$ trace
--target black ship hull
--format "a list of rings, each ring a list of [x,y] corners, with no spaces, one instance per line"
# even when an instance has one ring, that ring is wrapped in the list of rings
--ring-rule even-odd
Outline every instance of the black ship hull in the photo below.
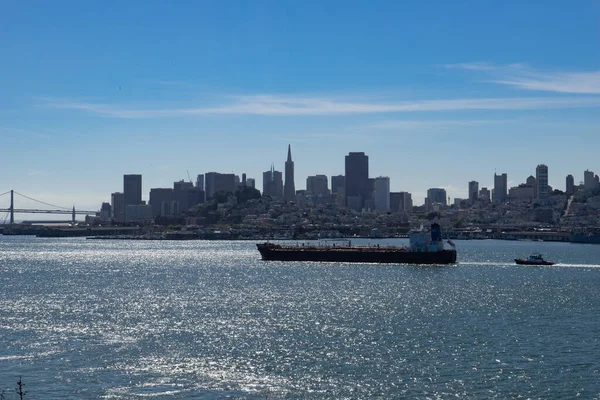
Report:
[[[451,264],[456,262],[456,250],[444,250],[433,252],[427,252],[407,251],[399,249],[382,248],[374,247],[328,247],[324,248],[316,247],[306,247],[282,246],[269,243],[256,244],[263,260],[292,261],[348,262],[367,263],[387,263],[410,264]]]

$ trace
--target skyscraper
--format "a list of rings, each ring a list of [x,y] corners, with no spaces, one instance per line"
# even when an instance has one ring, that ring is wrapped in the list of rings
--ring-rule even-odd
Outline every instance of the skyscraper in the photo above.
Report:
[[[263,196],[270,196],[274,199],[283,199],[283,185],[282,172],[274,170],[274,165],[272,165],[270,171],[263,172]]]
[[[548,200],[549,196],[548,183],[548,168],[545,164],[541,164],[536,167],[536,183],[537,187],[536,194],[536,199],[540,201],[540,202],[544,202]]]
[[[491,200],[495,203],[504,203],[507,198],[507,175],[508,174],[504,173],[500,175],[494,174],[494,187],[492,195],[493,199]]]
[[[285,163],[285,173],[284,196],[284,200],[290,202],[295,201],[296,196],[295,195],[294,170],[294,162],[292,161],[291,150],[291,145],[288,145],[288,151],[287,160]]]
[[[124,220],[127,221],[130,219],[127,213],[128,206],[133,205],[142,205],[142,175],[136,174],[129,174],[124,176],[124,189],[123,193],[124,209]]]
[[[584,171],[584,188],[587,190],[592,190],[595,188],[594,173],[595,172],[588,170]]]
[[[123,193],[117,192],[111,194],[111,201],[112,217],[114,221],[120,223],[124,222],[125,218],[124,212],[125,208],[124,201],[124,197]]]
[[[350,152],[349,155],[345,156],[345,188],[346,204],[347,206],[358,210],[362,209],[365,200],[370,197],[369,186],[368,156],[366,156],[364,152]]]
[[[569,174],[566,178],[566,193],[567,195],[571,195],[574,194],[574,178],[573,176]]]
[[[431,205],[436,204],[434,203],[445,205],[446,207],[447,203],[446,190],[442,188],[431,188],[427,190],[427,196],[428,204]]]
[[[318,175],[312,176],[307,177],[306,184],[306,191],[316,196],[324,196],[329,194],[328,179],[326,175]]]
[[[390,181],[389,177],[375,177],[374,192],[374,201],[376,210],[382,212],[386,212],[390,210]]]
[[[130,174],[128,175],[124,175],[124,204],[126,208],[129,205],[135,205],[142,204],[142,175],[136,174]]]
[[[468,185],[469,201],[473,203],[477,201],[478,197],[479,188],[478,183],[477,181],[470,181]]]
[[[209,172],[204,175],[205,189],[205,199],[208,200],[212,198],[217,192],[234,193],[236,189],[236,174],[223,174],[215,172]]]
[[[338,175],[336,176],[332,176],[331,179],[331,192],[335,194],[337,193],[339,189],[344,189],[345,187],[345,176],[343,175]]]

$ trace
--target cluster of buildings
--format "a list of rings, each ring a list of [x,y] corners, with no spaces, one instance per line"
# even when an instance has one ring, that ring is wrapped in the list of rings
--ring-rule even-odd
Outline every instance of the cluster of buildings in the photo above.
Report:
[[[507,174],[494,174],[494,186],[491,191],[485,187],[479,188],[479,183],[475,181],[468,182],[468,199],[454,199],[455,204],[463,204],[467,202],[473,203],[478,202],[500,204],[512,201],[530,200],[539,205],[546,205],[555,189],[548,184],[548,166],[541,164],[536,167],[536,176],[530,176],[522,183],[509,189],[507,183]],[[585,190],[592,191],[600,187],[600,177],[587,169],[584,173],[584,182],[583,187]],[[573,176],[569,174],[565,180],[565,189],[564,194],[570,196],[574,194],[576,190],[575,180]],[[431,189],[433,196],[428,195],[428,199],[444,199],[441,194],[436,196],[436,191],[443,191],[443,189]]]
[[[363,152],[351,152],[345,158],[345,175],[331,176],[331,188],[327,175],[318,175],[306,177],[306,190],[296,190],[291,145],[288,150],[284,173],[275,169],[274,165],[263,174],[262,196],[268,196],[275,201],[293,202],[301,206],[332,205],[348,208],[355,211],[370,210],[385,212],[411,211],[413,206],[411,193],[406,192],[390,192],[390,177],[369,178],[369,157]],[[142,198],[142,174],[124,174],[123,191],[111,193],[111,202],[102,204],[99,216],[102,221],[112,221],[118,223],[134,222],[154,219],[158,217],[169,217],[183,214],[192,207],[211,200],[220,194],[235,193],[238,189],[249,188],[257,189],[255,179],[230,173],[209,172],[197,176],[196,182],[182,180],[174,183],[172,188],[151,188],[147,204]]]
[[[275,202],[293,203],[300,207],[307,206],[330,206],[338,209],[342,208],[359,213],[366,211],[384,213],[438,212],[453,206],[463,208],[523,201],[531,201],[543,206],[548,204],[553,188],[548,185],[548,167],[542,163],[536,167],[536,176],[530,176],[521,184],[508,188],[507,173],[494,174],[494,186],[491,190],[486,187],[479,188],[479,183],[475,181],[468,182],[468,199],[455,198],[452,205],[444,188],[429,188],[424,206],[414,207],[411,192],[390,192],[390,178],[385,176],[369,177],[369,157],[363,152],[351,152],[345,156],[345,174],[328,177],[324,174],[306,177],[306,189],[296,190],[291,146],[288,146],[284,172],[277,171],[273,165],[263,174],[261,195]],[[111,193],[111,203],[103,203],[99,215],[100,220],[123,223],[156,220],[157,217],[174,217],[183,215],[191,208],[219,197],[230,195],[241,189],[257,191],[255,179],[230,173],[208,172],[197,176],[196,182],[180,180],[174,183],[172,188],[151,188],[147,204],[142,198],[142,176],[138,174],[124,175],[122,192]],[[584,171],[583,188],[591,190],[600,187],[599,177],[591,171]],[[568,174],[564,193],[568,196],[575,194],[576,187],[573,176]]]

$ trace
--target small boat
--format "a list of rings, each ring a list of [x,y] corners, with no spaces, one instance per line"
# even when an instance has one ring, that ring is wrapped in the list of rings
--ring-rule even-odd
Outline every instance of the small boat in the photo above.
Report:
[[[547,261],[543,259],[542,255],[538,253],[535,253],[531,255],[526,259],[515,259],[516,264],[521,265],[553,265],[556,263],[548,261]]]

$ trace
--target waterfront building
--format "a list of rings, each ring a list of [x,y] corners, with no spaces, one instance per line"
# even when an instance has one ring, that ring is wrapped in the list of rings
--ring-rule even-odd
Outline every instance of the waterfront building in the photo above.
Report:
[[[109,221],[112,217],[112,208],[110,204],[106,202],[103,202],[101,206],[99,216],[101,221],[106,222],[104,221]]]
[[[363,152],[350,152],[345,158],[345,185],[346,205],[350,208],[359,211],[362,209],[364,201],[370,197],[369,184],[369,177],[368,156]],[[351,201],[348,200],[352,197]]]
[[[285,163],[285,175],[284,194],[283,196],[285,201],[291,202],[295,201],[296,193],[295,189],[294,176],[294,162],[292,161],[291,150],[291,145],[288,145],[288,149],[287,160]]]
[[[205,196],[206,200],[212,199],[217,192],[234,193],[237,187],[236,182],[236,174],[225,174],[214,172],[209,172],[205,174]],[[239,182],[239,176],[238,179]]]
[[[431,188],[427,190],[427,197],[426,201],[429,209],[435,204],[439,204],[447,207],[447,197],[446,190],[442,188]]]
[[[137,205],[142,204],[142,175],[138,174],[125,174],[123,182],[123,187],[125,214],[125,220],[128,220],[129,218],[127,214],[127,207],[130,205]]]
[[[158,214],[162,217],[167,217],[176,216],[180,214],[179,202],[175,200],[171,200],[173,201],[164,201],[160,203],[160,214]]]
[[[477,201],[478,200],[479,184],[477,181],[470,181],[468,185],[469,200],[473,203]]]
[[[548,168],[545,164],[541,164],[536,167],[536,199],[540,202],[545,202],[549,199],[548,176]]]
[[[152,215],[155,217],[159,216],[172,215],[169,213],[165,214],[163,211],[163,203],[169,203],[175,200],[174,190],[170,188],[151,188],[149,196],[149,204],[152,209]]]
[[[574,181],[574,177],[573,176],[569,174],[566,178],[566,189],[565,191],[567,195],[573,195],[575,191]]]
[[[116,192],[111,194],[111,202],[112,216],[114,222],[123,223],[125,219],[125,213],[124,194],[120,192]]]
[[[386,212],[390,210],[390,181],[389,177],[380,176],[380,177],[375,178],[374,185],[374,202],[375,210],[382,212]]]
[[[143,222],[152,221],[153,219],[152,211],[152,207],[149,205],[143,204],[131,204],[126,206],[125,215],[126,213],[126,222]]]
[[[508,174],[504,173],[500,175],[494,174],[494,183],[493,196],[492,201],[495,203],[505,203],[507,196],[507,175]]]
[[[274,170],[274,165],[272,165],[270,170],[263,173],[263,196],[269,196],[274,199],[283,199],[283,183],[282,172]]]

